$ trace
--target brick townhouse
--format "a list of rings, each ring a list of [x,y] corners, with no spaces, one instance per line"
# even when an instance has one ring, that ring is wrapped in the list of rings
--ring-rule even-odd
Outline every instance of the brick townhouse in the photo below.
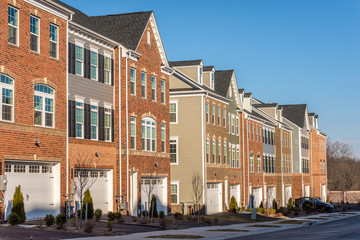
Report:
[[[0,122],[1,135],[0,166],[0,173],[6,175],[7,181],[6,191],[2,191],[2,208],[8,216],[12,206],[12,200],[16,185],[21,185],[27,218],[34,218],[42,216],[46,213],[58,214],[63,204],[65,199],[61,194],[66,192],[66,172],[67,126],[66,122],[67,114],[66,104],[68,91],[66,70],[67,64],[67,24],[72,13],[70,9],[60,6],[54,1],[31,1],[1,1],[0,8],[0,84],[2,95]]]

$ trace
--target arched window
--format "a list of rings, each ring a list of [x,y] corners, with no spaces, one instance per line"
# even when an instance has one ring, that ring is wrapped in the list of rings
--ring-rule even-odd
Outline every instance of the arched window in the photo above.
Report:
[[[209,138],[207,138],[206,147],[206,162],[209,163],[210,161],[209,157],[210,147],[210,142]]]
[[[218,143],[218,163],[221,164],[221,141],[219,138]]]
[[[257,168],[259,174],[261,171],[261,156],[259,153],[257,156]]]
[[[146,117],[142,119],[142,150],[149,151],[156,151],[156,123],[154,119],[147,117]]]
[[[216,141],[217,140],[213,139],[212,150],[213,163],[216,163]]]
[[[52,127],[54,126],[54,90],[51,88],[45,85],[41,84],[38,84],[34,86],[34,124],[39,126]]]
[[[14,83],[13,79],[5,75],[1,74],[0,75],[0,86],[2,95],[1,108],[1,120],[9,121],[13,121],[13,111],[14,111],[13,107],[14,101],[13,102]]]

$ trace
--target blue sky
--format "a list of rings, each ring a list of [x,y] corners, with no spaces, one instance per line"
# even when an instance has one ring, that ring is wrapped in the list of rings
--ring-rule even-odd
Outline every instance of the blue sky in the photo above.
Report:
[[[239,87],[252,92],[255,97],[263,101],[269,101],[285,104],[307,103],[310,111],[319,114],[319,127],[334,141],[342,141],[351,144],[356,155],[360,158],[360,40],[360,1],[354,0],[239,0],[206,1],[172,0],[65,0],[63,1],[89,15],[100,15],[153,10],[156,18],[164,46],[169,60],[203,59],[205,65],[214,65],[217,70],[226,69],[235,69]]]

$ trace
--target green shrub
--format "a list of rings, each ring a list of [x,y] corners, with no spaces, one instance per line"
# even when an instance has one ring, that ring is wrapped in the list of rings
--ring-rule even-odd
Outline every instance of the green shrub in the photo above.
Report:
[[[115,212],[117,213],[113,213],[115,214],[115,218],[118,222],[122,222],[123,221],[122,216],[123,215],[119,212]]]
[[[161,218],[161,219],[165,217],[165,215],[164,211],[160,211],[159,214],[159,218]]]
[[[232,196],[230,201],[229,210],[231,212],[236,212],[238,208],[238,205],[234,196]]]
[[[44,219],[46,223],[47,226],[49,227],[54,224],[55,218],[52,214],[47,214]]]
[[[94,213],[95,219],[97,221],[99,221],[101,218],[102,214],[102,210],[100,209],[96,209]]]
[[[58,229],[62,229],[65,225],[67,221],[67,216],[64,214],[58,214],[55,218],[55,222],[57,230]]]
[[[108,220],[106,224],[108,231],[112,231],[113,227],[113,222],[109,220]]]
[[[85,218],[86,204],[87,201],[88,203],[88,208],[87,217],[88,219],[92,219],[94,215],[93,199],[92,199],[89,189],[85,192],[83,199],[83,207],[82,205],[83,211],[83,218]]]
[[[183,214],[182,214],[178,212],[177,211],[174,215],[175,219],[178,220],[183,220]]]
[[[92,220],[87,220],[87,223],[86,221],[84,230],[87,234],[88,233],[92,232],[94,225]]]
[[[288,207],[292,208],[293,206],[293,199],[291,198],[289,198],[288,203]]]
[[[132,217],[132,222],[137,222],[137,217],[133,216]]]
[[[278,208],[278,204],[276,200],[277,199],[273,199],[273,209],[277,210]]]
[[[158,218],[157,205],[157,200],[155,194],[153,194],[151,199],[150,210],[150,217],[152,213],[152,217],[157,218]]]
[[[259,207],[260,208],[264,208],[263,202],[262,201]]]
[[[20,218],[20,222],[18,223],[24,223],[26,219],[25,209],[24,208],[24,204],[23,195],[21,191],[21,187],[20,185],[16,187],[15,190],[13,198],[11,213],[16,213]]]
[[[115,213],[114,213],[110,211],[109,211],[107,215],[108,221],[113,221],[117,218],[116,217]]]
[[[7,222],[13,226],[17,225],[17,224],[21,223],[21,219],[17,213],[14,212],[10,213],[10,214],[7,219]]]
[[[246,211],[248,212],[252,212],[252,208],[247,208]]]
[[[148,216],[148,211],[142,211],[141,214],[142,217],[144,217]]]

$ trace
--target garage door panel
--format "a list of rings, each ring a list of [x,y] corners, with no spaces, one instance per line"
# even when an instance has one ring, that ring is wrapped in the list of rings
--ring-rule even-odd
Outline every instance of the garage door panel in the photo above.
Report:
[[[222,212],[222,192],[221,183],[210,183],[206,185],[208,186],[207,187],[206,191],[207,195],[206,204],[207,214],[212,214],[220,212]]]

